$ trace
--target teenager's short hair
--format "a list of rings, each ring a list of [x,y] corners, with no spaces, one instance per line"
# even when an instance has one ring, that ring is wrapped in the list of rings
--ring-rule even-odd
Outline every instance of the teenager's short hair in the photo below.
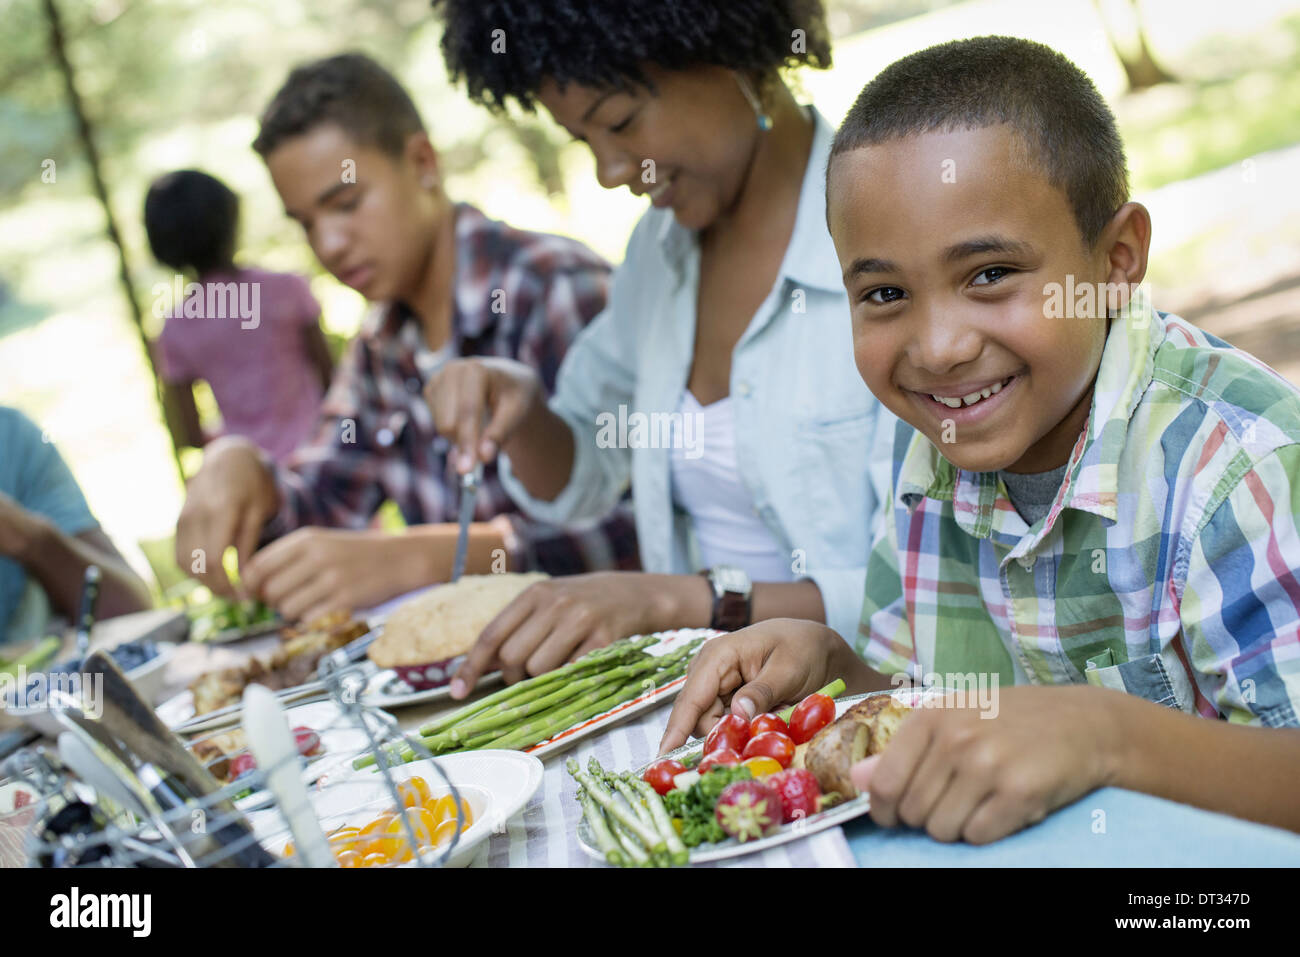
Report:
[[[831,64],[830,41],[821,0],[591,0],[581,3],[538,3],[534,0],[433,0],[445,19],[442,49],[448,73],[454,82],[465,78],[470,98],[499,112],[513,99],[526,111],[535,111],[537,88],[548,78],[563,88],[571,83],[596,88],[652,87],[641,68],[646,63],[665,69],[717,66],[756,76],[768,74],[783,66],[808,65],[822,70]]]
[[[886,68],[862,90],[835,138],[831,155],[920,133],[982,128],[1008,123],[1022,138],[1049,182],[1066,193],[1084,240],[1091,246],[1109,221],[1129,197],[1125,154],[1113,115],[1089,78],[1066,57],[1042,44],[1016,38],[993,36],[942,43],[901,59]]]
[[[223,183],[205,172],[188,169],[168,173],[156,179],[147,190],[144,207],[144,222],[151,250],[158,261],[178,271],[190,270],[198,274],[231,264],[235,248],[239,208],[238,196]]]
[[[371,58],[359,53],[344,53],[304,64],[294,69],[263,112],[259,133],[252,146],[263,158],[289,138],[304,134],[325,123],[336,124],[358,143],[378,148],[393,157],[400,156],[411,133],[423,132],[425,128],[414,103],[396,78]]]

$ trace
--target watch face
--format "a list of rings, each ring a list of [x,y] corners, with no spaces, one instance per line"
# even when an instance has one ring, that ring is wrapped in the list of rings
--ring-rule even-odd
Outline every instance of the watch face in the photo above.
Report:
[[[747,574],[741,569],[731,566],[717,566],[711,571],[716,593],[732,592],[748,596],[751,589],[751,583]]]

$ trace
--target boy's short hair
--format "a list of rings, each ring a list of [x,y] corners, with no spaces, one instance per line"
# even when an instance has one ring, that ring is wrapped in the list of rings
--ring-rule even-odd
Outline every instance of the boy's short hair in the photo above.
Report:
[[[400,156],[410,134],[426,130],[411,97],[394,76],[372,59],[360,53],[345,53],[300,65],[294,69],[263,112],[259,133],[253,143],[254,150],[264,158],[286,140],[306,133],[325,123],[336,124],[358,143],[378,148],[393,158]]]
[[[831,65],[831,49],[822,0],[655,0],[641,4],[623,0],[592,0],[578,4],[539,4],[525,0],[433,0],[446,21],[441,45],[448,74],[454,82],[466,78],[469,98],[500,113],[512,98],[526,111],[535,111],[538,87],[548,78],[563,88],[572,83],[594,88],[652,87],[641,68],[644,63],[671,70],[713,65],[758,76],[784,66],[809,65],[823,70]]]
[[[214,269],[231,265],[235,248],[239,208],[238,196],[218,179],[198,170],[186,169],[165,174],[154,180],[147,192],[144,207],[144,221],[151,250],[159,262],[179,271],[191,270],[200,275]]]
[[[1008,124],[1021,136],[1049,183],[1065,192],[1085,241],[1090,248],[1115,213],[1129,198],[1125,153],[1113,114],[1089,78],[1066,57],[1042,44],[1018,38],[990,36],[939,44],[896,61],[865,86],[848,113],[834,141],[831,156],[910,135],[939,131],[947,132]]]

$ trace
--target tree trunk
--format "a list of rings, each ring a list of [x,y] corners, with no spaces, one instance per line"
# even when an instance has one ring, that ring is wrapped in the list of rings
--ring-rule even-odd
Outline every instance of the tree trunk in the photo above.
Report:
[[[76,123],[77,133],[86,155],[94,191],[106,217],[106,232],[118,255],[120,285],[154,381],[155,394],[169,431],[174,459],[183,484],[184,476],[179,454],[179,443],[170,425],[171,421],[154,358],[143,324],[143,315],[135,294],[126,250],[117,226],[102,173],[101,164],[93,133],[93,128],[77,88],[74,69],[67,54],[64,31],[55,0],[43,0],[43,6],[50,33],[51,50],[64,81],[68,102]]]

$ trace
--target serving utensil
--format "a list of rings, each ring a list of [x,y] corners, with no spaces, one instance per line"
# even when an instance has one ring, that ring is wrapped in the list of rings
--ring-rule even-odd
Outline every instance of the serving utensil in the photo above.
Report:
[[[457,544],[450,581],[454,583],[463,575],[467,557],[469,526],[473,518],[478,493],[483,474],[483,465],[480,461],[473,470],[462,475],[460,483],[459,523]]]

